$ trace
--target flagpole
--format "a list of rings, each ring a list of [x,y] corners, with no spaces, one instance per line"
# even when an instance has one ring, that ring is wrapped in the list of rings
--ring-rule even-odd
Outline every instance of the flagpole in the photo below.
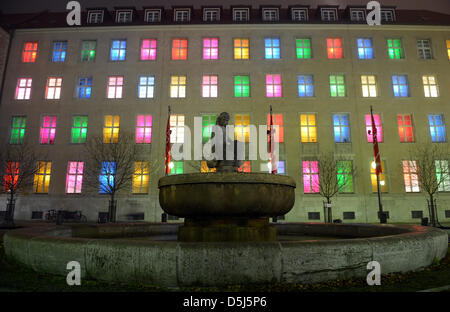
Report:
[[[165,156],[165,160],[164,162],[165,166],[164,171],[165,169],[165,176],[168,176],[170,173],[170,169],[169,167],[171,159],[170,150],[171,146],[170,145],[170,136],[171,132],[170,127],[170,119],[171,109],[169,105],[168,107],[168,116],[166,128]],[[167,216],[166,212],[163,211],[162,215],[161,216],[161,222],[167,222]]]

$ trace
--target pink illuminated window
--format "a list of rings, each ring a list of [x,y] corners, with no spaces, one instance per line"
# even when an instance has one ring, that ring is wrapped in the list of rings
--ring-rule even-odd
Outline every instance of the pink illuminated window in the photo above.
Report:
[[[267,76],[266,74],[266,97],[281,97],[282,95],[281,79],[281,75],[277,74],[273,75],[272,74],[268,74]]]
[[[19,78],[17,83],[16,90],[15,99],[20,100],[25,100],[30,99],[31,95],[32,78]]]
[[[383,142],[383,131],[382,127],[381,118],[379,114],[375,114],[373,115],[374,117],[375,125],[377,132],[377,141],[379,142]],[[371,115],[366,113],[365,117],[366,125],[366,129],[367,141],[369,142],[373,142],[372,124],[371,119]]]
[[[218,91],[218,76],[216,75],[203,75],[202,84],[202,97],[217,97]]]
[[[62,81],[62,77],[49,77],[47,80],[46,90],[45,97],[47,99],[60,99],[61,93]]]
[[[109,99],[122,98],[123,82],[123,76],[110,76],[108,77],[107,96]]]
[[[203,41],[203,59],[206,60],[217,60],[218,58],[218,38],[204,38]]]
[[[304,193],[318,193],[319,191],[319,174],[318,161],[302,161],[303,175],[303,181]]]
[[[136,134],[136,143],[139,144],[147,143],[151,143],[152,120],[152,115],[138,115],[137,117]]]
[[[40,143],[43,144],[54,144],[56,128],[56,116],[44,116],[42,120],[42,124],[40,130]]]
[[[327,38],[327,50],[328,58],[331,59],[341,59],[343,56],[343,51],[342,42],[341,38]]]
[[[66,179],[66,193],[70,194],[77,193],[81,193],[83,177],[83,170],[84,164],[83,162],[69,161],[68,163]]]
[[[144,39],[143,41],[142,39],[141,52],[141,60],[155,60],[156,58],[157,39]]]

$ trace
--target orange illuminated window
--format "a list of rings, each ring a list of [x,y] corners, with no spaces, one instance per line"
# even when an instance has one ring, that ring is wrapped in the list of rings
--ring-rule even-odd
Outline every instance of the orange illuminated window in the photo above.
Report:
[[[27,63],[33,63],[36,61],[38,44],[37,42],[25,42],[24,47],[22,54],[22,62]]]
[[[327,38],[327,50],[328,58],[331,59],[339,59],[343,58],[343,54],[342,39],[340,38]]]
[[[172,60],[186,60],[187,58],[187,46],[188,42],[187,39],[174,38],[172,42]]]
[[[272,122],[273,128],[275,132],[274,141],[279,143],[283,143],[284,141],[284,133],[283,118],[283,114],[273,114],[273,118]],[[267,125],[271,124],[270,123],[270,114],[268,114],[267,117]],[[270,137],[269,135],[269,139],[270,141]],[[269,130],[269,125],[268,128]]]
[[[51,162],[39,161],[38,164],[38,168],[36,173],[34,176],[34,184],[33,182],[34,187],[33,188],[35,193],[48,193],[50,180],[51,168]]]
[[[216,172],[216,168],[210,168],[207,166],[207,162],[205,161],[201,161],[201,173]]]
[[[234,39],[234,59],[237,60],[248,60],[249,58],[249,39],[245,38],[238,38]]]
[[[242,165],[238,168],[238,172],[250,173],[251,171],[251,162],[249,161],[244,161]]]

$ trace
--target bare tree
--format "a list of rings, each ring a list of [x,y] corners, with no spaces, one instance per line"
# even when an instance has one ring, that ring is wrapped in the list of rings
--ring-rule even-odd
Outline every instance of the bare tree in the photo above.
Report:
[[[84,177],[85,185],[92,191],[109,195],[108,218],[109,222],[116,222],[116,195],[122,191],[130,190],[134,172],[134,164],[137,153],[137,148],[135,143],[133,134],[121,132],[118,139],[115,143],[105,143],[103,135],[90,136],[86,143],[84,151],[84,156],[86,160],[84,168]]]
[[[414,146],[409,152],[410,160],[415,161],[417,168],[419,189],[426,192],[429,202],[428,206],[431,225],[435,227],[438,223],[437,212],[435,204],[435,196],[438,191],[450,191],[450,152],[447,145],[434,143],[426,143],[428,144]]]

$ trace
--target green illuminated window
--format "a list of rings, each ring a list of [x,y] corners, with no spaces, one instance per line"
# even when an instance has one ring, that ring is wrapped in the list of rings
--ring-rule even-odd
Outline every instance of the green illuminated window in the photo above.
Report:
[[[72,138],[71,143],[77,144],[86,142],[87,131],[88,121],[88,117],[86,116],[74,116],[73,119],[72,134]]]
[[[296,39],[296,51],[297,59],[310,59],[311,57],[311,39]]]
[[[344,193],[350,193],[354,192],[353,185],[353,181],[352,168],[353,168],[351,160],[343,160],[341,161],[337,161],[336,168],[337,166],[337,176],[338,186],[339,192]]]
[[[234,76],[234,89],[235,97],[249,97],[250,95],[249,77],[250,76],[247,75],[243,76]]]
[[[388,46],[388,50],[389,58],[392,59],[403,59],[404,57],[403,49],[401,39],[389,39],[387,40]]]
[[[95,58],[96,41],[83,41],[82,44],[81,61],[93,61]]]
[[[25,133],[26,123],[26,117],[22,116],[16,116],[12,118],[12,126],[11,133],[10,144],[22,144]]]
[[[216,124],[216,117],[218,117],[214,114],[210,114],[206,115],[203,115],[202,118],[202,142],[205,143],[211,138],[212,128],[212,126]]]
[[[344,75],[330,75],[330,91],[331,97],[345,97],[346,95],[346,88]]]
[[[170,169],[170,175],[177,174],[183,174],[184,170],[183,162],[181,161],[173,161],[171,165],[169,163]]]

